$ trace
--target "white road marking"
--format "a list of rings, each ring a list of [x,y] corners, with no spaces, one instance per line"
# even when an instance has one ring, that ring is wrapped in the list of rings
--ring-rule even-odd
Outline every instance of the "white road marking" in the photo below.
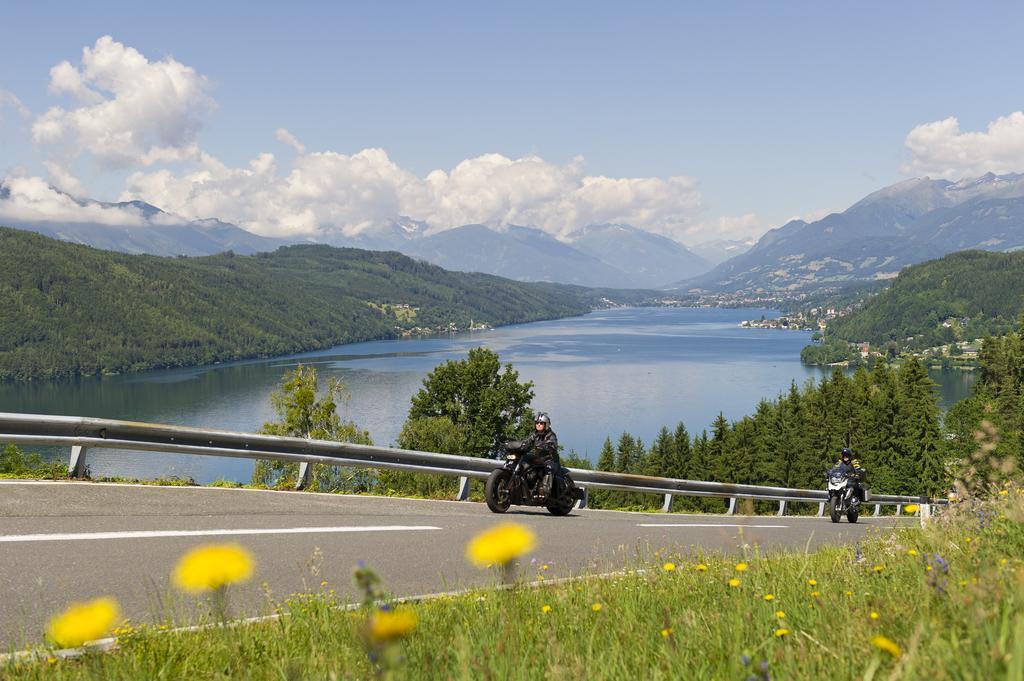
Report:
[[[788,525],[766,524],[710,523],[661,524],[652,523],[646,524],[637,524],[638,527],[682,528],[700,528],[723,527],[750,528],[788,528]]]
[[[289,528],[216,529],[212,530],[171,530],[71,533],[12,535],[0,535],[0,543],[58,541],[183,537],[290,534],[323,533],[344,533],[442,530],[435,526],[416,526],[388,525],[384,526],[299,527]]]

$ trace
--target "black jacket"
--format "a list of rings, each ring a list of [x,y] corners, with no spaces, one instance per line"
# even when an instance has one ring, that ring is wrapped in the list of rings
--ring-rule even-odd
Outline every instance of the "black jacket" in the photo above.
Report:
[[[835,466],[835,470],[842,474],[848,474],[856,480],[860,482],[863,482],[866,476],[866,472],[863,468],[855,466],[852,464],[846,464],[840,460]]]
[[[524,442],[524,451],[529,453],[539,459],[557,458],[558,452],[558,442],[556,434],[550,428],[546,428],[543,432],[534,431]]]

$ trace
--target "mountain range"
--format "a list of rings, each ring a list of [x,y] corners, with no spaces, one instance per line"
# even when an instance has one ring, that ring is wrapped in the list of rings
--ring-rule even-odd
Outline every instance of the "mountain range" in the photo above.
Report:
[[[692,291],[733,292],[768,292],[808,290],[822,286],[894,278],[903,267],[962,250],[1010,251],[1024,248],[1024,174],[989,175],[955,182],[927,177],[907,180],[872,193],[841,213],[834,213],[810,223],[797,219],[765,234],[749,251],[723,262],[705,274],[678,282],[678,288]]]

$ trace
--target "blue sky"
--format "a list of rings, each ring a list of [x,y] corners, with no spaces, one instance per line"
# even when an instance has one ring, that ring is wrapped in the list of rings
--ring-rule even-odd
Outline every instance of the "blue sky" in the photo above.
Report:
[[[567,164],[582,155],[586,174],[619,178],[693,177],[700,204],[686,219],[708,225],[721,216],[755,215],[759,230],[792,216],[843,208],[870,191],[933,167],[952,177],[962,169],[933,160],[952,152],[925,150],[925,161],[908,169],[907,135],[917,126],[956,117],[961,131],[977,131],[1023,108],[1024,3],[682,3],[360,3],[162,3],[33,3],[8,4],[0,30],[0,89],[16,96],[31,113],[21,119],[8,109],[0,126],[0,175],[17,166],[42,174],[40,163],[53,149],[41,149],[26,132],[34,119],[56,104],[70,108],[68,96],[49,93],[49,69],[65,59],[78,66],[84,48],[106,35],[155,61],[170,57],[206,77],[214,108],[198,117],[197,144],[228,167],[242,167],[263,150],[287,157],[274,132],[285,127],[309,149],[352,154],[366,148],[382,148],[394,164],[419,176],[492,152],[514,160],[534,153],[550,164]],[[133,167],[99,168],[86,153],[66,162],[93,197],[117,199]],[[983,166],[985,154],[962,168],[965,174]],[[1001,158],[999,170],[1013,169],[1013,162]]]

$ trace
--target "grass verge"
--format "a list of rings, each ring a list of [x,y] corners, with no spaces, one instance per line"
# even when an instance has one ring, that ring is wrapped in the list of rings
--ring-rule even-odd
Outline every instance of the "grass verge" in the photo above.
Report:
[[[667,549],[660,564],[620,575],[530,588],[485,591],[421,602],[411,606],[419,625],[396,643],[386,673],[376,668],[366,642],[366,612],[341,610],[330,592],[307,594],[279,605],[283,618],[241,626],[171,634],[152,628],[121,627],[119,650],[68,660],[44,659],[2,669],[9,679],[361,679],[380,674],[389,678],[448,679],[644,678],[649,679],[968,679],[979,678],[1024,680],[1024,496],[1014,490],[990,500],[959,503],[927,527],[876,535],[856,547],[833,547],[806,554],[758,555],[755,550],[742,557],[678,555]]]

